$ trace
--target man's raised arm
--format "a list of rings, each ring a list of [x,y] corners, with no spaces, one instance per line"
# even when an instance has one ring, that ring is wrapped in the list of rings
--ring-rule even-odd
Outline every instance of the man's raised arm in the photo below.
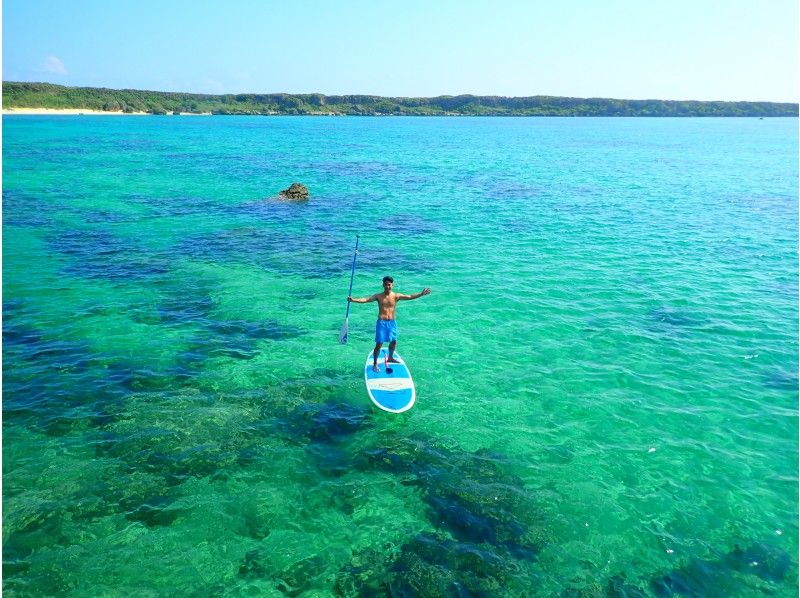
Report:
[[[416,299],[422,296],[430,294],[430,288],[425,287],[421,292],[415,294],[409,295],[397,294],[397,300],[411,300]]]

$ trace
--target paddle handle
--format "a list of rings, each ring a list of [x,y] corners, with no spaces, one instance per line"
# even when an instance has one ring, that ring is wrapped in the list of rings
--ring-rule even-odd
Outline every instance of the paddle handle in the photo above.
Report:
[[[357,253],[358,253],[359,235],[356,235],[356,243],[353,258],[351,272],[350,287],[349,285],[348,297],[352,296],[352,292],[354,277]],[[347,304],[346,315],[346,319],[350,318],[349,317],[350,302],[348,300]]]

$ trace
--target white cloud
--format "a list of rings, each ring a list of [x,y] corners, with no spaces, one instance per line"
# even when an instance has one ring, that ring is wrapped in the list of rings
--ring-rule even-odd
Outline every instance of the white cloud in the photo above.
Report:
[[[49,73],[61,75],[66,75],[67,71],[62,61],[58,57],[54,56],[48,56],[45,60],[44,69]]]

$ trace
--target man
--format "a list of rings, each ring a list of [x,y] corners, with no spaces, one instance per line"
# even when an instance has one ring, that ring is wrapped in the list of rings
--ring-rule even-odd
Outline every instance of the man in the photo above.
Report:
[[[389,342],[389,349],[388,362],[397,363],[393,356],[397,340],[397,330],[395,318],[396,305],[398,301],[416,299],[430,293],[430,289],[426,287],[420,293],[409,295],[392,292],[394,280],[391,276],[384,276],[383,281],[384,291],[366,298],[354,298],[348,295],[347,302],[366,303],[375,301],[379,303],[378,319],[376,324],[375,347],[373,354],[374,359],[373,370],[379,372],[377,361],[383,342]]]

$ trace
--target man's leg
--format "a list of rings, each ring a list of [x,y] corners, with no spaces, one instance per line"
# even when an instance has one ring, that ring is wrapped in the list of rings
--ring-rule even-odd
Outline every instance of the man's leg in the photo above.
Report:
[[[396,321],[391,321],[390,328],[389,342],[388,362],[397,363],[399,362],[393,357],[396,346],[397,342],[397,326]]]
[[[377,364],[378,358],[382,345],[382,343],[376,343],[376,345],[373,352],[374,363],[373,364],[373,371],[376,372],[380,372],[379,368]]]

